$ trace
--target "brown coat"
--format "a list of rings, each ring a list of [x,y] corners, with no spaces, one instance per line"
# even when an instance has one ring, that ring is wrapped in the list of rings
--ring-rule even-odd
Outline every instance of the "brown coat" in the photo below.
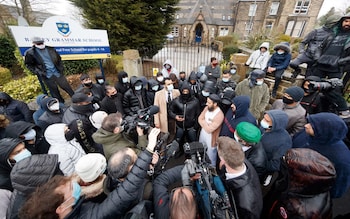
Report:
[[[168,132],[168,123],[167,108],[167,104],[166,99],[167,91],[164,87],[163,89],[155,93],[154,104],[154,105],[159,107],[159,111],[158,113],[154,115],[154,122],[156,126],[160,125],[159,126],[161,132],[166,133]],[[180,94],[179,90],[175,89],[172,92],[172,99],[173,101],[176,97],[180,96]]]
[[[205,120],[205,115],[208,110],[208,106],[207,105],[199,116],[198,121],[198,122],[202,128],[203,129],[207,132],[210,133],[212,133],[212,141],[211,146],[217,145],[216,144],[217,138],[219,137],[220,129],[221,131],[221,126],[224,120],[224,115],[221,109],[215,116],[212,122],[213,123],[208,124]]]

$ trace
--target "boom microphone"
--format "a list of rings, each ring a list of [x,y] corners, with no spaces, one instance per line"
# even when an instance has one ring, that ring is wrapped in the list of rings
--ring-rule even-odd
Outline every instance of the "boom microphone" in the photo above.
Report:
[[[150,107],[149,108],[147,112],[147,114],[151,115],[150,116],[155,114],[159,112],[159,107],[154,105],[153,105]]]
[[[179,148],[179,144],[175,139],[172,143],[167,146],[167,153],[166,155],[168,158],[173,157],[178,150]]]

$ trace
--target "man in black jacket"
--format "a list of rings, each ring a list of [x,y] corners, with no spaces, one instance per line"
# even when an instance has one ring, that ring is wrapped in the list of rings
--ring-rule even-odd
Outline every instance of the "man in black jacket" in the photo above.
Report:
[[[0,114],[6,115],[10,120],[12,122],[18,121],[22,121],[31,122],[32,120],[32,114],[27,104],[24,102],[17,100],[13,99],[11,96],[4,92],[0,92]]]
[[[81,84],[75,92],[75,93],[80,92],[82,92],[84,88],[88,88],[92,94],[93,96],[93,103],[97,103],[99,104],[102,99],[103,99],[105,95],[104,88],[98,84],[91,83],[93,82],[88,74],[82,74],[80,77]]]
[[[57,52],[53,47],[46,46],[43,39],[39,37],[35,37],[32,39],[33,47],[29,49],[25,52],[25,64],[28,69],[38,77],[40,83],[44,93],[47,93],[45,87],[42,82],[42,79],[48,88],[52,97],[57,98],[60,102],[64,103],[64,100],[61,95],[59,91],[58,86],[68,93],[71,97],[74,93],[63,73],[64,69],[62,61],[60,56]]]
[[[106,85],[105,87],[105,91],[106,95],[103,99],[100,104],[102,112],[103,111],[104,111],[108,114],[114,113],[118,112],[124,115],[124,109],[123,111],[122,101],[123,95],[118,92],[115,87],[114,87],[110,85]]]
[[[93,203],[85,200],[84,196],[80,198],[81,192],[80,185],[69,177],[55,176],[47,183],[37,189],[27,201],[20,212],[20,218],[52,218],[56,217],[63,218],[121,218],[130,207],[132,203],[137,197],[138,188],[147,174],[146,170],[147,170],[152,158],[152,154],[157,141],[157,137],[160,131],[159,129],[152,129],[152,130],[149,136],[149,142],[147,148],[140,155],[133,166],[131,171],[126,178],[117,189],[113,190],[102,203]]]
[[[146,95],[146,91],[143,86],[142,80],[136,77],[137,76],[132,76],[130,80],[130,87],[125,93],[123,97],[123,102],[122,102],[125,114],[125,115],[130,116],[137,114],[137,111],[148,107],[147,97]]]

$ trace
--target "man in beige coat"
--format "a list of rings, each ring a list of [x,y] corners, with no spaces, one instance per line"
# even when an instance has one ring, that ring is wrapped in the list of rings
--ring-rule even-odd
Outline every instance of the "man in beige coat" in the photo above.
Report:
[[[154,115],[154,123],[156,128],[160,128],[161,133],[170,133],[170,135],[168,139],[168,143],[174,139],[176,130],[175,127],[175,120],[168,117],[168,113],[167,112],[170,106],[171,101],[175,99],[176,97],[180,96],[180,93],[178,89],[174,89],[173,83],[171,79],[169,78],[165,78],[164,81],[164,88],[161,90],[155,93],[154,104],[154,105],[159,107],[159,111],[158,113]]]
[[[207,146],[207,154],[210,160],[212,165],[215,166],[216,164],[217,157],[216,142],[220,132],[222,124],[224,120],[224,115],[219,106],[220,98],[217,94],[211,94],[207,99],[207,105],[199,116],[198,121],[199,125],[202,127],[201,133],[200,131],[199,141]]]

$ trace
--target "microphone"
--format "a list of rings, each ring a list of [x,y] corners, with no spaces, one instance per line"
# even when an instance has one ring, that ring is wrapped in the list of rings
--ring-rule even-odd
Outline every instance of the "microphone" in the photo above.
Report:
[[[148,116],[149,114],[150,116],[155,114],[159,112],[159,107],[154,105],[153,105],[150,107],[149,108],[147,112]]]
[[[170,134],[171,133],[165,133],[157,142],[156,147],[155,145],[156,150],[160,150],[162,145],[165,143],[163,142],[167,142],[168,138]]]
[[[175,139],[173,142],[166,147],[167,151],[167,154],[166,155],[168,158],[173,157],[178,150],[179,148],[179,144]]]

